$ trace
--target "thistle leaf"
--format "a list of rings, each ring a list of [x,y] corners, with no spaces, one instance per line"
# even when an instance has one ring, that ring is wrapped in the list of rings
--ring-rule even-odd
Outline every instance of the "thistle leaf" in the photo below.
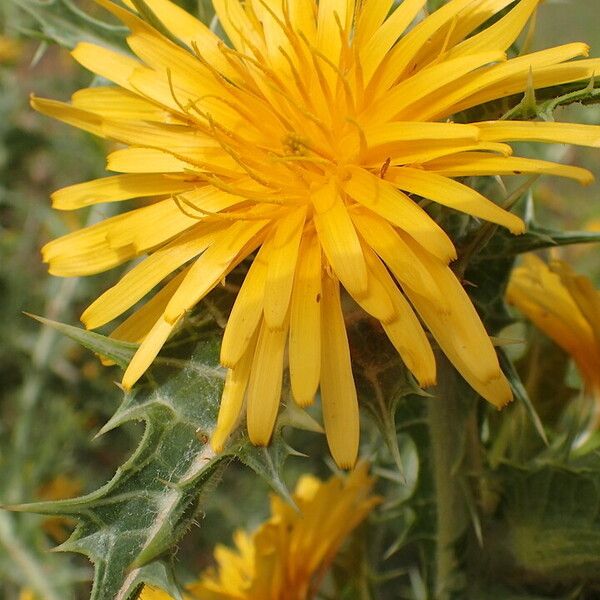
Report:
[[[121,51],[126,50],[125,37],[127,33],[127,29],[121,26],[96,19],[78,8],[72,0],[11,0],[19,7],[31,16],[39,25],[43,39],[57,43],[62,46],[72,48],[78,43],[84,41],[93,43]]]
[[[99,355],[108,358],[124,369],[133,356],[138,346],[135,344],[113,339],[87,330],[62,323],[31,314],[25,313],[32,318],[47,326],[51,327]]]
[[[504,556],[498,555],[498,559],[508,561],[513,576],[524,578],[529,582],[542,581],[547,585],[554,582],[562,586],[578,584],[596,589],[600,579],[600,461],[597,454],[590,454],[585,459],[572,464],[548,463],[521,467],[505,464],[498,471],[504,498],[502,509],[503,518],[497,542],[501,545]]]
[[[217,406],[223,383],[223,371],[218,365],[218,337],[213,335],[197,341],[192,351],[186,356],[159,361],[148,374],[149,383],[128,394],[104,432],[127,421],[142,420],[145,424],[145,431],[137,448],[106,485],[92,493],[78,498],[8,507],[13,510],[69,516],[77,520],[78,524],[72,536],[57,549],[85,554],[94,564],[96,573],[91,599],[98,600],[127,599],[134,590],[133,582],[156,581],[156,570],[166,572],[167,567],[162,562],[150,569],[141,569],[170,550],[192,525],[200,497],[219,477],[224,456],[216,456],[206,441],[214,425]],[[106,352],[105,338],[84,332],[83,340],[96,351]],[[81,336],[67,327],[67,334]]]
[[[516,399],[524,405],[527,413],[538,434],[546,446],[548,446],[548,440],[541,420],[525,388],[517,371],[504,350],[499,347],[498,352],[500,364],[503,371],[510,383]]]
[[[290,456],[304,456],[289,446],[282,437],[280,431],[276,431],[269,447],[254,447],[244,438],[234,451],[238,458],[270,485],[273,490],[279,494],[291,505],[295,506],[292,496],[283,478],[283,468],[286,461]]]

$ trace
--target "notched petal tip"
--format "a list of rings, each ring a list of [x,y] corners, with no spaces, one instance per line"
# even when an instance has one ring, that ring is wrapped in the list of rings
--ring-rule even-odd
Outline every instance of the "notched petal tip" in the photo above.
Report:
[[[313,405],[315,400],[315,395],[300,395],[294,392],[293,397],[295,404],[301,408],[306,408]]]
[[[418,379],[418,383],[421,388],[427,388],[432,387],[437,385],[437,377],[434,375],[433,377],[421,378]]]
[[[269,432],[268,437],[266,432],[262,431],[253,431],[253,429],[249,427],[248,432],[249,438],[251,442],[254,446],[261,447],[267,447],[270,445],[272,434],[272,432]]]
[[[336,457],[334,454],[334,459],[337,465],[340,469],[349,471],[353,469],[357,461],[357,457],[352,458],[348,458]]]
[[[586,187],[594,183],[596,179],[594,174],[586,169],[585,168],[585,173],[582,173],[578,180],[581,185]]]

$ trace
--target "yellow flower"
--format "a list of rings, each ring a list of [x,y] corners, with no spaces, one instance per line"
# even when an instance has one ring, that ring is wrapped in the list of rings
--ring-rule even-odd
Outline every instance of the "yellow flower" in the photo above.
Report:
[[[131,29],[128,43],[136,58],[85,42],[75,48],[72,55],[85,67],[117,85],[78,90],[70,104],[34,98],[31,103],[39,111],[126,146],[109,153],[107,168],[122,174],[65,188],[52,195],[55,209],[71,210],[99,203],[138,199],[139,207],[53,241],[42,250],[52,274],[69,277],[94,274],[149,254],[85,311],[81,320],[92,330],[116,319],[164,281],[168,281],[145,305],[114,330],[113,337],[141,343],[122,380],[128,389],[141,377],[181,319],[244,259],[256,253],[231,313],[222,341],[221,362],[228,370],[218,423],[211,442],[220,451],[245,409],[250,439],[260,446],[269,443],[279,406],[284,356],[288,356],[293,397],[301,407],[311,403],[320,387],[326,433],[334,459],[345,468],[356,462],[359,433],[358,409],[339,286],[379,322],[422,387],[435,383],[435,358],[417,313],[450,360],[476,391],[499,408],[513,397],[486,332],[464,289],[447,265],[457,256],[451,239],[415,200],[421,197],[522,233],[524,222],[454,178],[466,176],[547,173],[591,182],[589,171],[539,160],[513,157],[507,141],[558,142],[600,146],[599,127],[549,122],[498,121],[457,124],[449,116],[488,101],[524,91],[532,80],[538,88],[588,79],[599,71],[600,60],[566,61],[589,53],[586,44],[573,43],[507,60],[506,54],[540,1],[521,0],[491,26],[484,25],[514,0],[452,0],[411,28],[426,0],[405,0],[392,10],[392,0],[258,0],[213,0],[216,14],[232,45],[227,47],[209,28],[167,0],[145,0],[156,29],[133,13],[106,0],[97,0]]]
[[[218,569],[210,569],[196,582],[187,587],[186,600],[308,600],[314,597],[324,576],[343,542],[353,529],[359,525],[378,502],[378,498],[370,495],[373,483],[367,472],[367,463],[362,463],[345,478],[334,476],[324,483],[311,476],[302,476],[293,495],[298,511],[274,495],[271,500],[271,517],[251,535],[239,530],[234,535],[235,549],[217,546],[215,553]],[[145,588],[141,600],[168,600],[169,596],[155,589]]]
[[[552,261],[549,266],[535,255],[527,255],[522,266],[516,268],[513,272],[507,291],[507,299],[532,321],[535,325],[565,351],[572,356],[583,378],[587,392],[600,400],[600,291],[596,290],[589,278],[577,274],[564,262],[557,260]]]
[[[65,475],[60,474],[40,488],[38,492],[41,499],[48,501],[75,497],[81,492],[82,486],[81,481]],[[69,531],[75,524],[72,519],[64,517],[49,517],[43,520],[42,527],[46,533],[50,535],[56,542],[64,542],[68,536]]]
[[[20,55],[22,51],[21,46],[17,40],[4,36],[0,36],[0,64],[15,61]]]

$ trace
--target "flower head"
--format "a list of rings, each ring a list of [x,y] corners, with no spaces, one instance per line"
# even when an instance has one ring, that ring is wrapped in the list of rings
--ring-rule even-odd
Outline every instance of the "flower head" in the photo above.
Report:
[[[600,145],[600,129],[590,126],[544,122],[497,121],[460,124],[448,120],[452,115],[491,100],[522,92],[530,85],[544,87],[587,79],[599,70],[599,60],[566,61],[588,53],[586,44],[574,43],[507,60],[506,53],[540,2],[534,0],[451,0],[412,27],[426,5],[425,0],[404,0],[394,8],[392,0],[213,0],[216,15],[231,44],[225,44],[206,26],[167,0],[144,0],[153,25],[106,0],[96,0],[130,27],[128,42],[135,58],[84,41],[72,54],[85,67],[116,85],[78,90],[70,104],[33,98],[33,106],[43,113],[126,146],[109,154],[107,168],[119,175],[68,187],[52,195],[55,208],[70,210],[98,203],[138,199],[139,207],[48,243],[42,251],[53,275],[78,276],[104,271],[140,256],[149,255],[85,310],[81,320],[92,329],[113,321],[163,282],[163,287],[145,305],[114,330],[113,337],[141,343],[122,380],[130,388],[147,369],[178,322],[246,257],[254,256],[226,326],[220,357],[228,372],[213,447],[221,449],[245,408],[250,439],[257,444],[268,444],[278,410],[286,347],[293,397],[301,407],[312,403],[319,386],[328,441],[337,464],[348,467],[356,460],[359,432],[358,409],[339,286],[380,323],[405,363],[423,387],[436,379],[434,356],[421,320],[465,379],[483,397],[500,408],[513,397],[488,336],[464,289],[447,265],[457,256],[451,239],[417,201],[420,197],[521,233],[524,222],[454,178],[466,176],[547,173],[590,182],[590,172],[575,167],[511,156],[510,140]],[[510,10],[490,25],[490,18],[510,5]]]
[[[507,291],[507,300],[515,306],[542,331],[573,358],[582,376],[588,394],[600,401],[600,293],[588,278],[577,274],[565,262],[554,260],[548,265],[534,255],[526,255],[523,265],[514,269]]]
[[[371,494],[373,481],[367,474],[367,463],[362,463],[345,478],[334,476],[324,483],[308,474],[301,478],[293,495],[297,510],[276,496],[271,497],[271,517],[250,535],[239,530],[234,534],[235,549],[218,546],[214,553],[219,568],[209,570],[196,582],[187,587],[186,600],[309,600],[314,597],[323,578],[345,539],[365,518],[380,500]],[[141,600],[168,600],[168,595],[146,587]]]

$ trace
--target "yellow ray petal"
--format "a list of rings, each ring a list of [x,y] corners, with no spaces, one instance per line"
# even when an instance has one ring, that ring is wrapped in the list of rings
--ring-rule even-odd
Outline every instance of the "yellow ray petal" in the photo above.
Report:
[[[444,18],[444,23],[432,34],[418,51],[413,59],[410,67],[411,71],[416,71],[445,57],[447,52],[467,38],[489,19],[495,16],[515,0],[477,0],[459,8],[458,12],[451,6],[452,2],[447,3],[452,10],[453,16],[449,19]]]
[[[500,369],[495,351],[488,335],[471,301],[459,281],[449,268],[424,251],[407,236],[402,235],[423,264],[430,270],[448,302],[449,311],[439,311],[436,304],[412,292],[409,288],[405,288],[405,292],[444,352],[453,360],[452,356],[458,356],[468,368],[473,377],[483,382],[492,380],[500,376]]]
[[[184,264],[205,250],[216,238],[225,225],[213,223],[209,225],[200,225],[195,227],[159,249],[124,275],[119,282],[96,299],[82,314],[81,319],[88,329],[95,329],[114,319],[135,304],[157,284]]]
[[[465,361],[461,354],[457,352],[455,348],[448,346],[443,347],[440,342],[440,346],[447,357],[453,365],[469,385],[483,398],[499,409],[503,408],[513,400],[513,395],[511,387],[508,381],[502,372],[490,379],[480,380],[473,372],[472,367],[472,363]]]
[[[548,161],[516,157],[500,157],[482,153],[471,152],[462,154],[452,155],[434,160],[423,164],[427,171],[433,171],[440,175],[451,177],[480,176],[507,175],[519,175],[525,173],[535,173],[546,174],[570,178],[576,180],[585,185],[592,183],[594,179],[593,174],[586,169],[568,165],[563,165]]]
[[[165,311],[165,319],[171,322],[175,322],[188,310],[194,306],[221,281],[230,269],[246,257],[259,245],[262,240],[261,233],[269,222],[261,220],[248,222],[235,222],[226,229],[212,245],[199,257],[191,268],[188,275],[169,303]]]
[[[431,53],[437,56],[442,48],[445,41],[446,27],[451,26],[456,16],[468,5],[473,4],[473,0],[453,0],[444,5],[427,17],[417,25],[407,34],[400,39],[390,51],[381,66],[375,74],[370,87],[380,90],[386,90],[398,79],[406,73],[413,73],[418,67],[417,59],[424,46]],[[434,38],[437,42],[436,47],[430,47],[430,42]],[[442,35],[436,37],[436,32],[442,32]]]
[[[294,24],[294,29],[302,33],[309,43],[314,44],[316,37],[316,18],[317,8],[316,3],[311,0],[287,0],[290,22]]]
[[[182,173],[192,166],[170,154],[160,150],[151,148],[124,148],[126,149],[117,150],[109,154],[107,158],[107,170],[124,173]]]
[[[115,83],[125,89],[134,91],[129,82],[130,77],[136,68],[140,65],[139,61],[130,56],[116,52],[104,47],[86,42],[79,42],[76,47],[72,50],[71,54],[76,61],[87,69],[98,75]]]
[[[421,387],[428,387],[436,383],[436,367],[435,358],[428,339],[419,321],[409,303],[400,295],[397,304],[397,312],[399,316],[391,322],[382,324],[384,330],[389,339],[396,349],[406,366],[413,374]]]
[[[178,321],[172,322],[168,322],[162,317],[160,317],[145,338],[126,369],[122,379],[122,386],[129,391],[133,386],[146,371],[154,360],[176,325]]]
[[[381,323],[390,340],[399,353],[406,365],[416,377],[422,387],[426,387],[435,383],[435,360],[432,349],[420,324],[412,309],[380,261],[369,263],[369,267],[381,283],[394,306],[394,318]],[[424,266],[410,248],[385,222],[376,222],[377,217],[369,216],[367,211],[360,211],[364,214],[352,213],[361,223],[360,232],[366,231],[369,238],[374,240],[377,233],[382,234],[374,247],[384,248],[384,253],[399,271],[399,282],[406,278],[403,272],[404,266],[416,273],[420,279],[430,279],[434,289],[427,288],[425,297],[431,299],[440,310],[447,304],[443,295]],[[394,269],[388,264],[394,274]]]
[[[188,190],[198,184],[180,178],[166,177],[161,174],[152,175],[148,174],[120,175],[93,180],[63,188],[55,192],[51,196],[53,208],[61,210],[73,210],[100,203],[109,202],[114,202],[136,198],[169,194],[176,194],[183,191]]]
[[[265,258],[267,250],[267,242],[261,247],[249,268],[238,294],[228,319],[221,345],[220,361],[223,366],[232,368],[240,361],[262,317],[267,264]]]
[[[443,230],[433,221],[429,215],[412,200],[397,190],[388,182],[380,179],[364,170],[359,168],[350,168],[351,179],[344,183],[344,189],[355,201],[397,226],[401,228],[443,261],[448,262],[456,257],[456,252],[452,243]]]
[[[234,129],[240,124],[240,115],[228,104],[223,101],[226,97],[225,90],[222,86],[210,93],[205,89],[197,89],[188,82],[185,88],[181,77],[176,78],[171,74],[171,70],[165,67],[156,71],[145,67],[138,67],[129,78],[131,86],[136,92],[150,101],[168,110],[181,120],[192,118],[201,123],[212,118],[218,118],[221,123],[227,125],[230,129]]]
[[[383,323],[388,323],[397,317],[396,308],[389,294],[389,286],[384,285],[381,280],[386,277],[387,273],[380,260],[367,244],[362,244],[363,253],[367,267],[368,279],[368,287],[367,292],[364,296],[354,299],[369,315]]]
[[[456,140],[433,140],[424,142],[418,141],[395,143],[368,150],[363,162],[366,166],[383,171],[383,165],[388,163],[393,166],[400,165],[415,166],[448,155],[453,155],[459,152],[469,152],[473,151],[486,152],[507,156],[512,155],[512,149],[509,145],[495,142],[463,142]]]
[[[449,107],[441,112],[430,113],[441,118],[447,115],[460,112],[468,108],[482,104],[492,100],[523,92],[527,89],[530,83],[530,70],[526,68],[506,78],[502,78],[496,83],[491,83],[486,86],[474,86],[472,95],[453,105],[444,102],[444,106]],[[590,59],[537,68],[533,71],[533,84],[536,89],[586,80],[594,77],[600,71],[600,59]],[[492,77],[494,69],[499,69],[504,65],[497,65],[488,71]],[[542,52],[552,53],[555,49],[550,49]],[[518,61],[527,57],[521,57],[512,60]]]
[[[244,398],[251,370],[252,362],[256,347],[256,335],[253,341],[247,347],[241,359],[234,368],[228,369],[220,404],[216,427],[211,437],[210,443],[215,452],[221,452],[227,439],[239,422],[243,408]]]
[[[362,297],[367,293],[368,283],[367,270],[358,237],[336,185],[335,181],[330,181],[325,185],[313,191],[311,195],[311,199],[315,209],[314,220],[319,239],[330,264],[346,289],[356,297]]]
[[[168,283],[141,307],[116,328],[112,331],[109,337],[120,340],[137,343],[141,343],[148,333],[152,328],[164,311],[168,302],[180,284],[190,268],[186,268],[169,281]]]
[[[488,27],[464,41],[448,52],[447,57],[463,56],[474,53],[495,49],[505,51],[513,44],[540,3],[540,0],[520,0],[507,14]]]
[[[166,123],[175,123],[180,122],[169,111],[131,92],[113,87],[93,87],[80,90],[72,95],[72,105],[83,110],[94,113],[109,119],[133,120],[137,121],[142,120]]]
[[[600,295],[593,285],[592,281],[587,277],[580,275],[573,271],[567,263],[557,260],[551,262],[550,267],[553,272],[558,274],[562,283],[567,289],[582,315],[587,322],[595,337],[598,344],[600,344]]]
[[[361,43],[360,56],[362,67],[366,81],[369,81],[376,68],[381,64],[390,49],[416,17],[425,4],[427,0],[405,0],[397,6],[390,16],[380,26],[380,23],[387,14],[392,3],[390,2],[372,0],[366,3],[361,11],[357,27],[358,43]]]
[[[45,115],[51,117],[100,137],[104,137],[102,126],[102,118],[94,114],[74,107],[69,104],[57,101],[34,97],[32,95],[30,102],[32,108]]]
[[[461,40],[465,39],[466,37],[491,18],[495,16],[506,7],[514,2],[514,0],[479,0],[463,8],[452,23],[451,28],[447,31],[438,32],[443,34],[448,37],[447,47],[452,48]],[[438,49],[440,44],[439,40],[438,43],[433,43],[434,48]]]
[[[282,327],[289,308],[291,294],[298,255],[298,251],[306,217],[306,208],[302,207],[280,220],[272,235],[272,243],[269,247],[269,253],[266,259],[268,264],[265,290],[264,309],[264,317],[268,326],[274,329]]]
[[[336,65],[338,64],[341,47],[341,41],[339,24],[347,33],[353,20],[354,4],[354,0],[321,0],[318,4],[316,48],[321,52],[331,61]]]
[[[482,103],[476,100],[483,96],[485,101],[507,96],[511,93],[524,92],[532,78],[534,87],[538,88],[551,84],[539,75],[544,72],[544,68],[581,56],[587,56],[590,47],[585,44],[572,43],[514,58],[481,71],[469,74],[462,78],[458,85],[446,86],[442,94],[439,89],[432,90],[426,101],[411,108],[410,118],[418,120],[433,120],[459,112],[464,108]],[[571,63],[579,69],[580,62]],[[560,79],[555,83],[564,83]]]
[[[425,170],[403,167],[395,169],[388,177],[392,183],[403,190],[437,202],[446,206],[506,227],[513,233],[519,234],[525,231],[525,223],[517,216],[504,210],[471,188],[453,180]]]
[[[442,62],[424,69],[411,77],[400,82],[382,96],[379,101],[367,107],[364,112],[364,117],[372,123],[382,122],[397,118],[405,112],[410,110],[411,106],[417,105],[435,89],[451,84],[462,77],[484,66],[507,60],[503,52],[487,52],[465,56]]]
[[[101,241],[95,247],[91,241],[88,247],[78,248],[72,255],[68,252],[58,254],[50,258],[44,258],[44,262],[49,263],[48,272],[53,275],[63,277],[76,277],[100,273],[120,265],[136,257],[139,253],[132,245],[118,248],[111,248]],[[42,248],[43,254],[47,247]]]
[[[493,141],[529,141],[551,143],[561,143],[594,147],[600,147],[600,126],[567,123],[528,121],[491,121],[487,122],[474,123],[480,128],[482,140]]]
[[[281,393],[283,364],[283,355],[287,334],[287,327],[272,329],[263,321],[258,338],[247,392],[247,421],[249,438],[253,444],[264,446],[269,444],[278,410]]]
[[[401,121],[399,122],[375,123],[365,128],[364,132],[369,148],[376,146],[400,142],[424,141],[428,140],[437,141],[443,140],[476,141],[479,137],[479,132],[476,126],[451,123],[419,122],[411,122]]]
[[[375,214],[361,207],[357,207],[352,210],[352,218],[361,235],[386,264],[396,279],[404,285],[408,286],[415,292],[438,303],[441,308],[446,305],[446,301],[431,274],[421,263],[417,257],[389,223]]]
[[[318,240],[314,234],[305,233],[302,238],[295,277],[290,310],[289,365],[292,393],[295,401],[301,406],[306,406],[312,403],[319,384],[321,356],[321,311],[320,307],[321,295],[321,248]]]
[[[351,366],[349,346],[341,307],[338,280],[334,280],[325,273],[322,282],[322,316],[321,336],[322,341],[321,366],[321,392],[324,423],[328,444],[333,457],[340,468],[350,469],[355,463],[358,451],[359,435],[359,424],[358,403]]]
[[[140,251],[147,250],[165,242],[181,232],[197,224],[209,214],[218,213],[235,206],[240,203],[241,198],[225,192],[210,185],[206,185],[180,194],[176,197],[161,201],[146,207],[125,213],[131,216],[131,222],[119,222],[111,227],[107,234],[107,242],[112,247],[119,247],[132,244]]]
[[[568,266],[558,261],[552,261],[550,268],[535,255],[526,255],[521,266],[514,269],[507,290],[507,301],[514,305],[542,331],[573,357],[590,391],[594,392],[600,389],[600,380],[598,368],[600,361],[600,354],[598,318],[598,293],[589,283],[582,286],[575,280],[581,277],[572,272]]]
[[[278,70],[285,70],[287,65],[282,49],[291,54],[293,51],[283,25],[285,19],[282,0],[271,1],[267,3],[263,0],[248,0],[251,7],[262,27],[262,35],[266,49],[268,59],[271,66]]]
[[[116,247],[111,247],[107,240],[109,234],[115,226],[125,222],[126,229],[130,222],[135,226],[138,211],[130,211],[130,212],[115,216],[93,225],[73,232],[47,243],[42,249],[42,255],[45,262],[51,263],[51,269],[53,269],[52,263],[57,260],[76,261],[79,256],[91,252],[97,254],[100,261],[102,253],[120,250]],[[125,251],[131,254],[131,248],[121,248]]]
[[[146,4],[154,13],[166,28],[189,46],[196,45],[202,56],[212,64],[216,69],[230,77],[234,77],[234,73],[219,47],[223,42],[213,31],[196,18],[176,4],[167,0],[145,0]],[[134,9],[133,3],[129,0],[124,0],[125,4]]]
[[[248,51],[250,44],[264,52],[264,40],[259,34],[248,17],[243,5],[237,0],[213,0],[213,6],[220,23],[228,37],[231,41],[236,49],[241,52]]]
[[[158,34],[145,32],[127,37],[128,44],[135,54],[149,67],[159,73],[165,74],[169,72],[171,81],[175,87],[188,93],[190,97],[198,99],[207,94],[217,94],[228,95],[226,89],[206,68],[196,57]],[[221,107],[225,110],[224,104],[220,104]]]
[[[173,199],[168,199],[112,217],[96,224],[63,236],[46,244],[42,250],[44,261],[49,262],[51,272],[58,274],[91,274],[116,265],[142,252],[167,241],[187,229],[197,224],[199,220],[184,213]],[[212,190],[219,201],[226,203],[232,201],[219,197],[223,192]]]
[[[111,223],[106,232],[106,244],[112,248],[118,248],[132,246],[139,252],[145,251],[169,240],[180,233],[197,224],[199,220],[185,213],[173,198],[169,198],[144,207],[130,211],[124,214],[122,219]],[[205,191],[205,188],[200,188],[198,192]]]
[[[393,0],[363,0],[363,2],[359,3],[356,9],[356,18],[355,35],[356,43],[361,46],[367,42],[379,28],[386,18],[393,4]]]
[[[218,144],[211,138],[184,125],[168,125],[161,123],[153,123],[141,121],[113,121],[106,119],[103,125],[103,129],[106,136],[121,142],[132,145],[159,148],[170,153],[177,154],[190,153],[199,148],[219,148]]]

